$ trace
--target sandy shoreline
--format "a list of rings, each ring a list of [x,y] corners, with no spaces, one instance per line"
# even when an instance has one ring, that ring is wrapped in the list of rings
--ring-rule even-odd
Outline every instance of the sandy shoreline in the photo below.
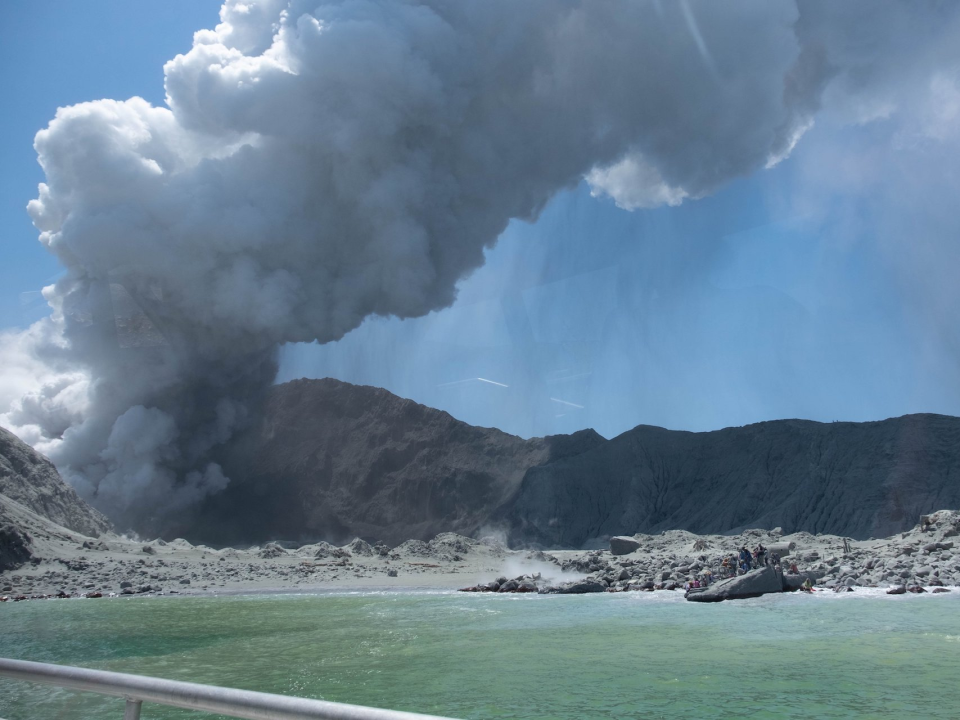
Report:
[[[922,586],[931,589],[960,585],[960,553],[954,553],[953,542],[960,527],[960,513],[943,511],[927,516],[930,521],[891,538],[856,541],[835,536],[800,533],[784,535],[778,530],[749,530],[736,536],[696,535],[681,530],[635,537],[636,550],[617,556],[609,550],[511,551],[493,538],[478,540],[444,532],[429,542],[409,541],[394,548],[374,547],[359,539],[339,548],[323,542],[292,548],[273,543],[253,547],[215,549],[182,541],[148,541],[108,534],[96,540],[58,528],[55,534],[41,524],[33,528],[34,557],[22,566],[0,574],[0,596],[9,600],[47,596],[126,595],[236,595],[256,593],[311,593],[365,591],[444,591],[523,577],[535,591],[586,579],[611,591],[635,591],[678,588],[709,570],[718,571],[721,561],[744,545],[793,543],[794,549],[783,560],[785,567],[795,563],[801,571],[817,574],[820,588]]]

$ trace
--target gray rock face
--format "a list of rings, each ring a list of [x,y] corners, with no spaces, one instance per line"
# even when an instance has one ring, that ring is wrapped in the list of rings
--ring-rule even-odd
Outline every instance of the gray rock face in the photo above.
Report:
[[[619,556],[628,554],[638,549],[642,544],[634,538],[625,536],[615,536],[610,538],[610,548],[613,555]]]
[[[780,527],[785,535],[800,530],[860,538],[888,536],[911,528],[920,514],[960,505],[960,418],[920,414],[870,423],[821,423],[797,420],[776,421],[695,434],[641,425],[607,442],[593,431],[526,440],[493,429],[473,427],[441,412],[395,396],[385,390],[329,380],[297,380],[271,389],[261,426],[238,441],[231,455],[220,458],[231,481],[224,492],[210,498],[199,516],[177,531],[208,543],[261,542],[273,538],[346,542],[354,537],[395,544],[411,539],[426,539],[446,531],[473,536],[486,525],[507,529],[510,545],[572,548],[605,546],[610,537],[680,528],[703,534],[738,532],[749,527]]]
[[[960,418],[923,414],[865,423],[821,423],[797,420],[774,421],[704,433],[672,431],[650,426],[640,426],[585,452],[531,468],[504,517],[513,543],[532,542],[545,547],[581,547],[592,539],[639,532],[653,534],[678,527],[700,534],[738,532],[746,528],[780,526],[784,534],[800,531],[835,534],[859,539],[888,536],[910,529],[920,515],[944,507],[960,507]]]
[[[739,576],[720,581],[707,588],[693,589],[686,594],[686,599],[699,602],[717,602],[725,600],[750,598],[760,596],[765,594],[782,592],[783,588],[780,577],[770,565]]]
[[[110,529],[110,523],[103,515],[88,505],[61,478],[52,463],[7,430],[0,428],[0,493],[50,521],[84,535],[96,537]]]
[[[396,396],[383,389],[326,380],[297,380],[274,387],[265,405],[262,426],[236,444],[235,455],[222,460],[231,482],[224,492],[210,498],[199,519],[176,531],[210,543],[259,542],[269,538],[324,538],[341,542],[357,537],[395,545],[410,539],[429,539],[446,530],[470,536],[488,521],[495,510],[515,497],[527,468],[606,442],[592,430],[569,435],[527,440],[488,428],[474,427],[442,412]]]

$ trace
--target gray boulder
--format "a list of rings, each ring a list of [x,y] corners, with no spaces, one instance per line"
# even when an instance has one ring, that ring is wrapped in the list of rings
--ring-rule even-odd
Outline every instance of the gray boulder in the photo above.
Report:
[[[821,574],[814,572],[803,572],[796,574],[786,574],[782,576],[782,582],[783,590],[790,592],[800,590],[805,580],[809,579],[811,583],[815,583],[819,578]]]
[[[321,542],[317,543],[314,558],[321,559],[333,556],[334,552],[340,550],[340,549],[322,540]]]
[[[274,542],[268,542],[257,555],[261,558],[269,559],[281,557],[287,554],[286,550],[278,544]]]
[[[583,580],[566,583],[557,588],[558,594],[582,594],[602,592],[606,592],[606,585],[599,581],[591,578],[588,578]]]
[[[782,542],[772,543],[766,548],[768,557],[777,554],[782,558],[792,554],[790,553],[796,549],[796,543],[792,541]]]
[[[18,568],[32,558],[31,537],[24,531],[11,524],[0,526],[0,572],[10,569]]]
[[[633,537],[623,536],[615,536],[610,538],[610,547],[612,554],[617,556],[629,554],[640,548],[641,543]]]
[[[344,547],[354,555],[369,556],[373,556],[375,552],[372,546],[362,539],[358,537]]]
[[[743,575],[720,581],[707,588],[697,588],[689,590],[685,596],[687,600],[702,602],[717,602],[725,600],[757,597],[765,594],[782,592],[783,588],[780,576],[772,567],[767,566],[749,572]]]

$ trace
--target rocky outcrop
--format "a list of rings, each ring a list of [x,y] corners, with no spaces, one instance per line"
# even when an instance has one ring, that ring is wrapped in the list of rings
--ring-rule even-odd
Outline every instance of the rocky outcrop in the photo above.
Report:
[[[757,597],[770,593],[778,593],[784,590],[780,574],[770,565],[721,581],[706,588],[697,588],[687,591],[686,599],[699,602],[716,602],[733,599],[743,599]]]
[[[61,526],[85,535],[96,537],[110,529],[110,523],[103,515],[85,503],[70,486],[65,483],[51,462],[6,430],[0,427],[0,494],[12,500],[31,511]]]
[[[281,557],[286,555],[286,550],[277,543],[271,542],[265,545],[258,553],[258,557],[266,559],[271,559]]]
[[[752,598],[771,593],[800,591],[807,580],[812,584],[819,580],[820,574],[813,572],[804,572],[785,575],[770,564],[738,576],[722,580],[708,587],[689,589],[684,596],[688,600],[698,602],[717,602],[727,600]],[[852,586],[841,587],[845,589]]]

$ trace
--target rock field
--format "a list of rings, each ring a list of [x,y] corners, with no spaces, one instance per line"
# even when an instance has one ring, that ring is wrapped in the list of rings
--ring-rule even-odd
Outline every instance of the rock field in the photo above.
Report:
[[[146,542],[110,534],[94,539],[60,528],[38,517],[26,525],[29,554],[0,574],[0,597],[11,599],[46,597],[243,593],[375,588],[457,588],[479,592],[569,593],[678,590],[709,570],[719,577],[722,561],[743,545],[795,546],[781,561],[785,570],[795,563],[799,571],[814,578],[819,589],[843,589],[861,586],[896,589],[917,586],[930,590],[960,585],[960,554],[955,547],[960,531],[960,512],[944,510],[926,516],[914,529],[886,539],[855,541],[843,537],[802,533],[784,535],[778,530],[749,530],[734,536],[696,535],[681,530],[631,537],[632,543],[612,542],[619,555],[609,550],[577,551],[510,550],[494,537],[478,540],[446,532],[429,541],[409,540],[392,548],[356,539],[341,548],[324,542],[288,548],[277,542],[245,548],[215,549],[181,540]]]

